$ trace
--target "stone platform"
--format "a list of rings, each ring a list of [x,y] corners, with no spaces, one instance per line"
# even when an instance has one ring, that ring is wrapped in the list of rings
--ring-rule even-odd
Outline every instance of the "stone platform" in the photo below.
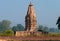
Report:
[[[42,32],[34,31],[36,32],[24,31],[16,31],[16,36],[20,37],[18,36],[24,36],[35,35],[42,34]]]

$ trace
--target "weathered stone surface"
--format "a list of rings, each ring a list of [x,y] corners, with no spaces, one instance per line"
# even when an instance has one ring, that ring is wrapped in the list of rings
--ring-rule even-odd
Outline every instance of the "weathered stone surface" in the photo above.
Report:
[[[34,8],[31,2],[30,3],[30,4],[28,8],[27,14],[25,18],[25,31],[36,31],[37,27],[37,23],[36,16],[34,9]]]
[[[39,31],[34,32],[26,31],[17,31],[16,34],[17,37],[24,36],[22,37],[31,36],[37,36],[43,33],[41,32],[37,32]]]

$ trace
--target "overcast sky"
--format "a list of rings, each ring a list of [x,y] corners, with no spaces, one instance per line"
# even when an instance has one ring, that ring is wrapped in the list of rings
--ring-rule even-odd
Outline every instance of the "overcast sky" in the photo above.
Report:
[[[37,22],[38,25],[42,25],[50,27],[56,27],[56,22],[59,15],[60,17],[60,0],[32,0],[32,4],[34,5],[35,13],[36,11],[37,20],[38,24]],[[25,16],[27,13],[28,6],[30,2],[30,0],[0,0],[0,21],[5,20],[10,20],[11,21],[13,25],[19,24],[23,24],[24,25],[25,24],[24,20],[25,22]]]

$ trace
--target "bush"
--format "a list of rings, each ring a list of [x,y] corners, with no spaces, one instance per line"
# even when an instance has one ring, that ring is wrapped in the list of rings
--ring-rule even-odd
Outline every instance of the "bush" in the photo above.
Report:
[[[14,32],[11,30],[6,30],[8,31],[3,32],[1,36],[14,36]]]

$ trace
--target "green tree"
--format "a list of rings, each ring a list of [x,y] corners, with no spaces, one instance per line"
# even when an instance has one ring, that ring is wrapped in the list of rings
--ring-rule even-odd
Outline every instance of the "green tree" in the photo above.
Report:
[[[17,30],[18,32],[18,27],[17,26],[13,26],[12,29],[14,33],[15,36],[16,32]]]
[[[44,26],[43,25],[39,25],[38,27],[39,28],[37,29],[42,31],[44,28]]]
[[[57,23],[58,25],[58,29],[60,29],[60,17],[58,17],[56,25]]]
[[[4,21],[0,22],[0,31],[5,31],[9,29],[10,29],[10,24],[12,23],[8,20],[2,20]]]
[[[3,35],[1,36],[14,36],[14,32],[11,30],[7,30],[1,34]]]
[[[14,31],[18,31],[18,27],[17,26],[13,26],[12,29]]]
[[[19,31],[24,31],[24,26],[21,24],[17,24],[18,30]]]
[[[24,31],[24,26],[20,24],[17,24],[17,26],[13,26],[12,29],[14,32],[14,36],[16,33],[16,31]]]
[[[44,32],[48,32],[48,27],[41,25],[39,25],[38,30],[39,31]]]
[[[14,31],[23,31],[24,30],[24,26],[20,24],[17,24],[17,26],[13,26],[12,29]]]

